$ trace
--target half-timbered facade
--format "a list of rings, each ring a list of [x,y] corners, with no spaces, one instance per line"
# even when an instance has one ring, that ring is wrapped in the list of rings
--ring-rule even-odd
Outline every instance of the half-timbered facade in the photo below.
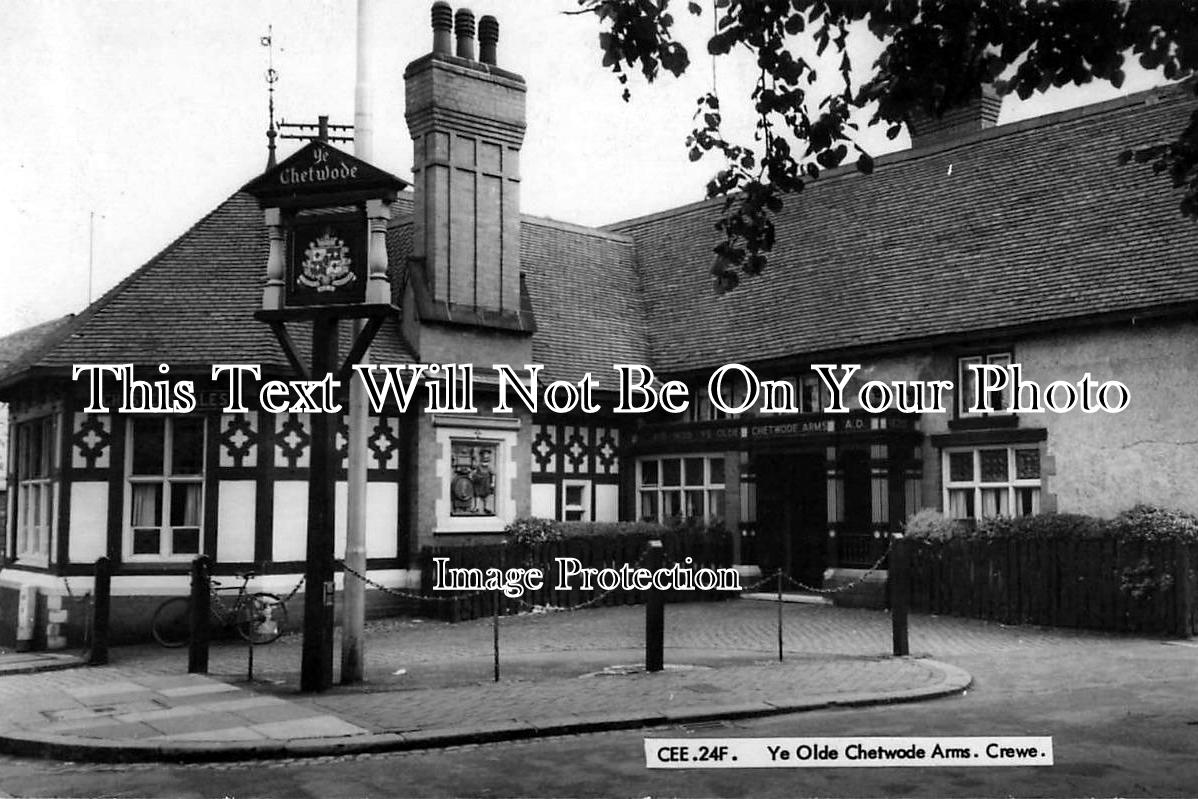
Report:
[[[396,311],[383,325],[369,358],[377,364],[542,364],[542,379],[578,381],[589,371],[605,389],[616,384],[615,364],[642,364],[693,387],[692,401],[684,414],[614,414],[607,389],[598,414],[496,413],[497,385],[481,381],[476,414],[387,407],[370,418],[367,543],[370,577],[385,585],[412,586],[420,547],[498,539],[509,522],[530,515],[573,521],[716,519],[735,529],[738,563],[787,571],[810,586],[874,565],[906,517],[928,506],[962,519],[1059,511],[1111,514],[1142,501],[1197,511],[1198,447],[1190,433],[1198,387],[1198,227],[1178,214],[1167,178],[1117,156],[1127,148],[1168,140],[1195,109],[1190,84],[994,128],[992,103],[914,141],[913,150],[880,158],[874,174],[830,173],[788,203],[778,218],[779,244],[766,272],[725,296],[714,295],[708,278],[719,203],[704,202],[596,229],[524,215],[519,210],[520,152],[524,136],[524,80],[496,65],[438,50],[414,61],[405,73],[414,185],[391,201],[385,226],[387,270]],[[0,398],[8,403],[7,518],[0,583],[0,645],[15,640],[21,594],[35,597],[35,643],[63,644],[57,607],[86,591],[96,557],[114,562],[114,609],[132,635],[162,595],[183,592],[190,559],[205,553],[223,573],[264,565],[261,587],[287,594],[303,572],[311,414],[227,411],[227,389],[209,373],[213,363],[258,363],[264,380],[293,374],[269,328],[255,319],[275,232],[255,197],[239,191],[93,305],[72,318],[1,342]],[[1020,365],[1027,382],[1121,381],[1131,396],[1123,412],[1014,413],[1017,387],[1000,394],[991,412],[971,413],[960,390],[947,393],[940,412],[878,410],[886,396],[858,396],[867,382],[949,381],[967,387],[971,364]],[[88,413],[88,386],[72,378],[72,366],[129,363],[143,380],[190,378],[199,386],[196,410],[187,414]],[[789,389],[794,402],[783,411],[719,409],[706,395],[713,371],[732,362]],[[848,410],[832,414],[816,366],[860,364],[847,386]],[[337,504],[338,556],[344,542],[345,432]],[[750,386],[733,378],[724,384],[726,406],[739,407]]]

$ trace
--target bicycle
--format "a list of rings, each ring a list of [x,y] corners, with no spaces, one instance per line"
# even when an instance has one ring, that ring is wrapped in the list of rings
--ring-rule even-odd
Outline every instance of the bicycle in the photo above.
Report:
[[[213,578],[211,582],[211,614],[223,628],[234,626],[241,637],[253,644],[269,644],[278,639],[286,627],[287,613],[286,605],[277,595],[266,592],[248,593],[248,581],[257,575],[255,571],[234,574],[241,582],[240,586],[223,586]],[[152,620],[151,632],[155,640],[162,646],[168,648],[182,647],[191,641],[191,596],[179,596],[167,599],[157,607]],[[231,608],[222,598],[218,592],[238,591]]]

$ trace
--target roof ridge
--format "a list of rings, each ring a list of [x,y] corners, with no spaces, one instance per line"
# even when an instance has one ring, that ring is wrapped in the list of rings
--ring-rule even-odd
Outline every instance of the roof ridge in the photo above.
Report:
[[[1084,105],[988,128],[955,138],[916,148],[910,148],[880,155],[875,158],[874,172],[883,168],[940,154],[963,147],[1016,134],[1148,104],[1148,100],[1156,98],[1158,102],[1181,98],[1187,88],[1198,85],[1198,77],[1152,87],[1108,100]],[[665,219],[725,202],[727,198],[721,196],[700,199],[687,204],[601,225],[602,229],[615,232]],[[854,166],[844,166],[822,172],[819,178],[809,182],[809,188],[838,179],[857,176],[861,174]]]
[[[548,228],[590,236],[601,239],[630,245],[635,244],[634,238],[630,235],[601,228],[528,213],[521,213],[521,222]],[[388,223],[388,230],[394,230],[412,224],[412,212],[406,212],[392,215]]]
[[[522,223],[530,223],[534,225],[592,236],[598,238],[626,244],[634,244],[635,242],[632,236],[626,234],[576,223],[569,222],[552,218],[522,213],[521,218]]]

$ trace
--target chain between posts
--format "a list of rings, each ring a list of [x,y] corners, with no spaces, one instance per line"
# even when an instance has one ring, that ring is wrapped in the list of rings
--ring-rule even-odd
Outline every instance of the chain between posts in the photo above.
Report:
[[[370,587],[396,597],[424,601],[453,602],[488,594],[492,591],[480,591],[443,597],[429,596],[384,586],[341,561],[336,562],[348,573],[353,575]],[[875,572],[879,571],[882,563],[889,555],[893,547],[894,537],[889,535],[887,548],[867,570],[858,578],[846,584],[830,589],[813,587],[794,579],[783,572],[782,577],[790,584],[802,590],[823,594],[832,594],[846,591],[859,585]],[[565,607],[532,604],[519,598],[513,598],[516,603],[534,612],[571,612],[591,607],[601,602],[618,589],[614,588],[603,592],[581,604]],[[752,591],[777,578],[780,569],[765,575],[758,581],[741,589],[745,592]],[[643,563],[649,552],[646,548],[631,568],[635,569]],[[298,584],[288,599],[299,589]]]
[[[490,589],[444,597],[423,595],[381,585],[342,561],[336,561],[346,572],[353,575],[371,587],[398,598],[442,602],[453,602],[493,593]],[[544,605],[535,605],[518,598],[511,598],[515,603],[528,609],[533,612],[570,612],[594,606],[619,589],[613,588],[601,593],[583,603],[569,607],[560,607]],[[638,568],[649,554],[647,548],[641,554],[636,562],[629,567],[632,569]]]
[[[204,575],[207,581],[210,595],[215,599],[220,600],[217,587],[214,579],[215,575],[212,574],[209,568],[205,565],[204,570]],[[304,585],[306,580],[306,575],[301,575],[299,580],[286,596],[280,598],[280,602],[285,604],[295,597],[295,596]],[[248,582],[246,591],[248,592]]]
[[[516,602],[534,612],[556,613],[563,612],[572,612],[595,606],[615,592],[617,588],[611,588],[581,604],[565,607],[542,605],[534,605],[518,598]],[[641,566],[649,554],[649,549],[645,548],[635,563],[631,565],[629,569],[635,569]]]
[[[284,604],[291,600],[299,591],[304,586],[306,579],[306,575],[302,575],[297,583],[289,593],[284,597],[282,597],[280,601]]]
[[[764,576],[757,582],[741,590],[744,591],[751,591],[764,585],[768,582],[775,580],[780,574],[785,581],[801,590],[822,594],[836,594],[853,588],[861,584],[872,574],[880,570],[881,563],[888,557],[892,550],[895,537],[890,535],[887,548],[872,565],[855,580],[835,588],[819,588],[808,585],[791,577],[780,568]]]
[[[71,600],[78,598],[73,592],[69,579],[66,575],[62,575],[61,578],[64,584],[68,598],[73,599]],[[92,596],[92,592],[88,591],[83,595],[82,599],[87,599]]]
[[[427,601],[450,602],[490,594],[490,591],[478,591],[467,594],[459,594],[447,597],[427,596],[382,585],[339,559],[336,564],[372,588],[398,598],[411,599]]]

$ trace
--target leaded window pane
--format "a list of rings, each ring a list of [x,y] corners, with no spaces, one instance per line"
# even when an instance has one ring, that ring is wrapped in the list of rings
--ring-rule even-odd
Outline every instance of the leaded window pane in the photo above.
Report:
[[[981,450],[980,454],[981,468],[981,482],[1004,482],[1008,480],[1008,452],[1006,448],[1000,449]]]
[[[1040,461],[1040,453],[1039,449],[1023,449],[1015,451],[1016,469],[1016,479],[1039,479],[1041,476]]]
[[[965,482],[974,480],[974,461],[972,452],[953,452],[949,454],[949,464],[950,480],[956,482]]]

